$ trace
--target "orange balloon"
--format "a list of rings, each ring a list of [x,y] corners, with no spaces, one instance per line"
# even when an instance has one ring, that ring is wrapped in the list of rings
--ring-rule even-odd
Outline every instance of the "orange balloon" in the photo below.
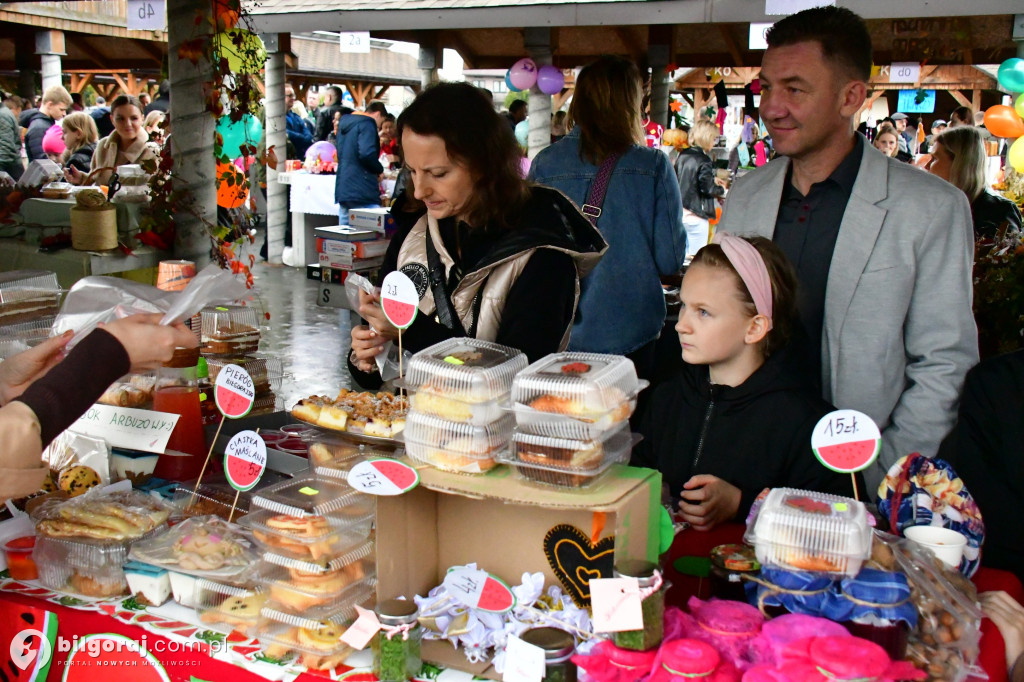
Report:
[[[217,192],[217,202],[218,206],[230,209],[241,207],[246,202],[249,187],[248,178],[231,163],[217,162],[216,176]]]
[[[985,127],[992,135],[1002,138],[1016,138],[1024,136],[1024,122],[1012,107],[1005,105],[995,105],[986,110],[984,120]]]

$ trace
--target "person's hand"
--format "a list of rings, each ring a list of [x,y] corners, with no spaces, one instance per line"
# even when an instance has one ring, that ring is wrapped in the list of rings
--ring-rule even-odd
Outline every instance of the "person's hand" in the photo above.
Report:
[[[365,372],[374,372],[378,369],[374,358],[382,352],[387,339],[365,325],[360,325],[353,328],[351,332],[351,340],[352,354],[350,358],[358,370]]]
[[[373,296],[361,290],[359,292],[359,312],[362,318],[367,321],[371,330],[384,338],[380,345],[385,341],[397,338],[398,334],[398,330],[389,322],[384,313],[379,301],[379,296]]]
[[[697,475],[690,478],[684,485],[679,506],[680,516],[696,530],[709,530],[721,523],[731,520],[738,511],[742,496],[740,489],[717,477],[709,475]]]
[[[728,187],[728,182],[722,178],[716,177],[714,179],[714,184],[715,184],[721,187],[726,188]]]
[[[170,360],[178,347],[187,348],[197,347],[198,342],[194,334],[182,323],[171,325],[161,325],[162,313],[134,315],[107,323],[102,323],[98,326],[114,336],[122,345],[129,355],[132,371],[136,371],[155,368]]]
[[[69,183],[76,185],[81,185],[85,179],[86,175],[73,166],[69,166],[64,169],[64,176]]]
[[[59,336],[50,338],[41,344],[11,357],[0,364],[0,405],[5,405],[18,397],[35,381],[40,378],[63,359],[65,347],[74,335],[70,330]]]
[[[985,592],[979,596],[983,611],[994,623],[1004,639],[1007,665],[1008,670],[1024,652],[1024,608],[1004,591]]]

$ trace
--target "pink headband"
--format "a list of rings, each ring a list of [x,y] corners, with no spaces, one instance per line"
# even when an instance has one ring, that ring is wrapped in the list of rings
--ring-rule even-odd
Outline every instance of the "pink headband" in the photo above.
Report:
[[[758,314],[764,315],[768,319],[769,331],[772,327],[772,288],[770,278],[764,261],[757,249],[750,242],[725,232],[716,232],[711,242],[720,246],[728,259],[735,269],[752,297]]]

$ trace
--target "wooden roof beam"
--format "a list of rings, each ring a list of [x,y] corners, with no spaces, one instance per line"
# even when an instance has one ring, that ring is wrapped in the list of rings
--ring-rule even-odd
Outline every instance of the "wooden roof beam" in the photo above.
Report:
[[[106,66],[107,61],[101,53],[97,51],[88,38],[84,35],[72,33],[65,33],[65,40],[69,43],[73,45],[79,50],[84,53],[88,60],[100,67]]]
[[[478,56],[469,46],[458,31],[450,30],[441,32],[440,43],[449,45],[451,49],[456,50],[465,63],[465,68],[474,69]]]
[[[962,106],[971,107],[973,103],[965,97],[959,90],[948,90],[949,94]]]
[[[744,63],[739,47],[727,24],[719,24],[718,29],[734,61],[733,67],[742,67]]]
[[[164,52],[155,44],[149,41],[143,40],[136,41],[136,44],[140,49],[146,53],[158,64],[162,66],[164,58]]]
[[[636,34],[629,29],[629,27],[619,25],[612,27],[613,32],[619,39],[625,47],[632,60],[639,64],[645,62],[647,57],[646,46],[636,39]]]

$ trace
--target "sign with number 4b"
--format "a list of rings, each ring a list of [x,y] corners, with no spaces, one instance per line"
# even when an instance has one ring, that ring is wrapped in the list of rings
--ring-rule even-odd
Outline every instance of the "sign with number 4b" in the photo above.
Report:
[[[165,0],[127,0],[127,28],[131,30],[164,30],[166,26],[166,5]]]

